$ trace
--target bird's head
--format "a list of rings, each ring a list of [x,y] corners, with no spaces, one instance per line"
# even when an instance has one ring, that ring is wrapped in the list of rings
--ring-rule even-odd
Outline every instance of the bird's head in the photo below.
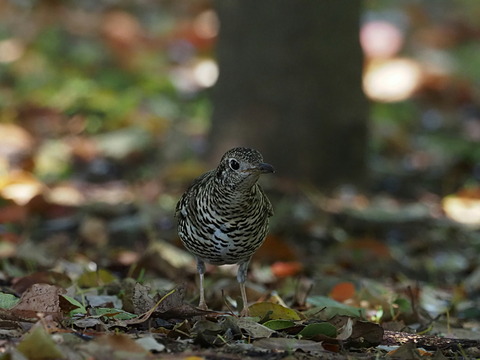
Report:
[[[216,170],[216,174],[217,180],[221,182],[224,186],[240,189],[246,189],[252,187],[256,182],[262,173],[273,173],[274,169],[272,165],[263,162],[263,157],[257,150],[241,147],[237,147],[226,152],[223,156]]]

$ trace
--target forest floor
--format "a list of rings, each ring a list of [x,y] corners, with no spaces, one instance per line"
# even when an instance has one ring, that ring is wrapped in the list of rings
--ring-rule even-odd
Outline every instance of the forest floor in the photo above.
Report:
[[[133,188],[127,184],[81,185],[83,194],[96,194],[81,206],[67,206],[52,202],[42,193],[25,205],[10,204],[3,207],[3,214],[17,214],[17,219],[2,227],[2,291],[0,295],[1,346],[5,354],[22,354],[30,359],[64,358],[71,359],[149,359],[153,358],[216,359],[315,359],[359,359],[467,358],[480,356],[478,256],[479,230],[449,219],[439,198],[432,196],[421,201],[401,201],[385,195],[364,195],[350,191],[328,197],[310,188],[285,191],[281,182],[266,184],[276,210],[270,235],[251,263],[247,289],[251,304],[249,317],[239,317],[240,297],[234,266],[208,267],[206,279],[207,301],[212,311],[203,311],[194,307],[198,300],[197,276],[193,257],[183,249],[176,234],[173,207],[184,186],[176,184],[160,197],[167,197],[162,206],[156,204],[159,188],[157,180]],[[142,194],[135,201],[114,204],[98,201],[116,187],[119,194]],[[78,184],[71,183],[68,190],[71,197]]]

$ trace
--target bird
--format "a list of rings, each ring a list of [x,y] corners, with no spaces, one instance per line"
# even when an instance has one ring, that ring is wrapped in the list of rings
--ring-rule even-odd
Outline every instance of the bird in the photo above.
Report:
[[[175,211],[175,216],[178,222],[178,234],[185,248],[196,257],[199,280],[200,299],[198,307],[204,310],[208,309],[205,299],[204,286],[205,263],[216,265],[238,264],[237,279],[240,286],[243,308],[241,315],[248,316],[248,305],[245,287],[249,263],[254,253],[263,243],[268,232],[269,219],[273,214],[273,208],[271,203],[263,190],[257,182],[262,174],[275,172],[273,166],[264,162],[261,153],[254,149],[243,147],[237,147],[227,151],[222,157],[216,169],[207,172],[195,179],[178,201]]]

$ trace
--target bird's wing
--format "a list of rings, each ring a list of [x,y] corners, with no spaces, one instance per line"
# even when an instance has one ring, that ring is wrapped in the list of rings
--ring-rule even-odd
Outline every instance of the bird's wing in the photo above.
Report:
[[[273,216],[274,212],[273,211],[273,207],[270,201],[261,187],[259,185],[260,192],[263,199],[262,199],[265,205],[265,207],[269,217]]]
[[[194,199],[197,195],[199,190],[202,186],[208,179],[212,171],[210,171],[194,179],[192,183],[179,200],[176,206],[175,213],[175,218],[185,217],[187,210],[192,199]]]

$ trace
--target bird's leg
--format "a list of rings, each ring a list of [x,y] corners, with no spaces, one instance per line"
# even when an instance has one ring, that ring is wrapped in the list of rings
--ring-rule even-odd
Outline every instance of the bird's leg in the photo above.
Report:
[[[200,299],[198,307],[203,310],[207,310],[208,308],[205,299],[204,288],[204,284],[205,264],[202,260],[198,259],[197,260],[197,270],[199,274],[199,279],[200,295]]]
[[[239,266],[237,274],[237,279],[240,285],[241,294],[242,298],[243,306],[243,310],[240,312],[240,316],[247,316],[249,315],[248,304],[246,293],[245,284],[247,276],[248,267],[250,260],[249,258],[248,260],[239,264]]]

